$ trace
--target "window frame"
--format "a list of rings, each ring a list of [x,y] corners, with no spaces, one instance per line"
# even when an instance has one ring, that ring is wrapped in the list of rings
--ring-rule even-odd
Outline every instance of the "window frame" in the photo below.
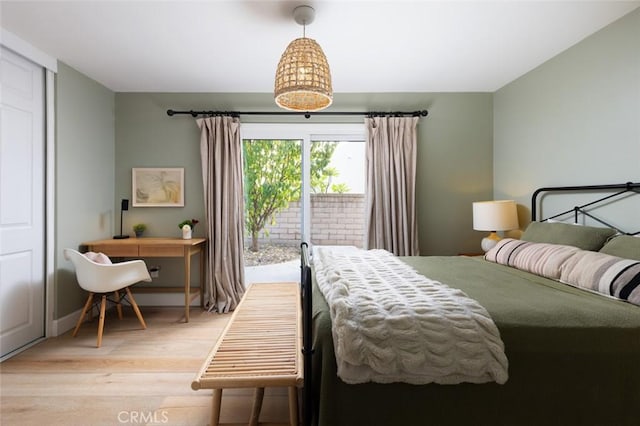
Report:
[[[364,123],[241,123],[240,130],[241,141],[248,139],[267,139],[300,140],[302,144],[302,197],[301,220],[301,231],[302,241],[310,243],[311,235],[311,200],[310,171],[310,160],[311,142],[316,141],[366,141],[366,133]]]

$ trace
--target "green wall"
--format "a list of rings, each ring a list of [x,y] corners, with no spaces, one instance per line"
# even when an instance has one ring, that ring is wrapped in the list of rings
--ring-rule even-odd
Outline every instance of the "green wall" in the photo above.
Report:
[[[114,117],[115,97],[113,92],[59,61],[56,79],[56,185],[56,268],[54,318],[59,319],[81,308],[87,294],[78,287],[73,267],[63,256],[63,248],[76,248],[85,241],[113,236],[114,222],[114,194],[115,138]]]
[[[204,218],[199,149],[199,130],[190,116],[167,117],[166,109],[276,110],[271,94],[172,94],[114,93],[61,62],[56,79],[56,123],[57,127],[56,168],[56,207],[57,263],[54,318],[59,319],[81,308],[85,295],[77,286],[72,266],[63,257],[62,248],[76,248],[84,241],[110,237],[119,232],[119,205],[122,198],[131,199],[131,167],[185,167],[185,208],[132,208],[124,214],[124,233],[131,233],[133,223],[144,222],[149,226],[145,236],[179,236],[177,223],[186,218]],[[429,109],[429,116],[420,120],[417,185],[421,250],[423,254],[451,254],[477,250],[479,234],[471,229],[471,203],[476,200],[490,198],[492,191],[492,95],[487,93],[471,94],[336,94],[335,110],[402,110]],[[162,267],[160,279],[154,280],[157,285],[175,285],[183,280],[180,260],[154,259],[149,261]],[[315,121],[359,122],[363,118],[345,117],[313,117]],[[244,122],[275,122],[274,117],[243,117]],[[305,118],[287,117],[278,121],[305,122]],[[195,236],[202,236],[203,227],[196,227]]]
[[[536,188],[546,186],[606,184],[640,180],[640,10],[639,8],[499,90],[494,95],[494,198],[513,198],[527,208],[521,211],[521,224],[529,222],[530,195]],[[629,231],[638,231],[640,200],[637,204],[629,205],[614,213],[618,225]]]
[[[471,202],[490,198],[492,193],[492,95],[488,93],[424,93],[395,93],[391,94],[336,94],[331,110],[381,111],[429,109],[429,115],[419,121],[419,140],[417,181],[421,254],[455,254],[468,251],[477,251],[481,235],[471,229]],[[277,110],[271,94],[232,94],[116,93],[116,127],[115,199],[131,198],[131,167],[185,167],[185,208],[134,208],[127,213],[124,222],[128,231],[134,223],[144,222],[148,224],[147,236],[179,236],[177,225],[183,218],[204,218],[198,129],[193,118],[188,115],[168,117],[166,109],[187,110]],[[242,116],[242,122],[306,122],[302,117]],[[363,117],[312,117],[313,122],[361,122]],[[161,275],[160,284],[180,277]],[[204,229],[196,227],[195,236],[201,236]],[[162,268],[168,272],[173,268]]]

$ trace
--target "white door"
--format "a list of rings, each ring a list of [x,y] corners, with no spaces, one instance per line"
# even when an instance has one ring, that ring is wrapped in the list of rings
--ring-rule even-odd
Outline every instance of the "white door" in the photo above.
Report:
[[[0,358],[44,336],[45,324],[44,294],[45,290],[44,244],[45,194],[44,153],[45,149],[44,122],[44,68],[2,47],[0,58]]]

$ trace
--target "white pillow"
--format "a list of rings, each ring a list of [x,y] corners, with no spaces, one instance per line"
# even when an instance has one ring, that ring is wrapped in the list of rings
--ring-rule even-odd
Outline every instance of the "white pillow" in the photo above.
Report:
[[[110,258],[103,253],[99,252],[98,253],[94,252],[86,252],[88,253],[84,253],[84,256],[95,263],[104,264],[112,264]]]

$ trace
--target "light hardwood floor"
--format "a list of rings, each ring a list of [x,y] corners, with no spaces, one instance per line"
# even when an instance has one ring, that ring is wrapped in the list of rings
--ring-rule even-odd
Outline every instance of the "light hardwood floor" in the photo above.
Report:
[[[210,424],[211,390],[192,391],[190,385],[205,357],[220,335],[230,316],[208,313],[193,308],[190,323],[182,323],[182,308],[163,308],[141,307],[148,329],[143,330],[131,309],[126,305],[124,320],[119,320],[114,310],[107,312],[102,348],[95,348],[97,321],[85,322],[74,339],[69,331],[61,336],[49,339],[0,364],[0,424],[4,426],[21,425],[174,425],[197,426]],[[250,414],[253,391],[249,389],[230,389],[223,392],[221,422],[247,423]],[[266,389],[260,422],[288,422],[287,389]]]

